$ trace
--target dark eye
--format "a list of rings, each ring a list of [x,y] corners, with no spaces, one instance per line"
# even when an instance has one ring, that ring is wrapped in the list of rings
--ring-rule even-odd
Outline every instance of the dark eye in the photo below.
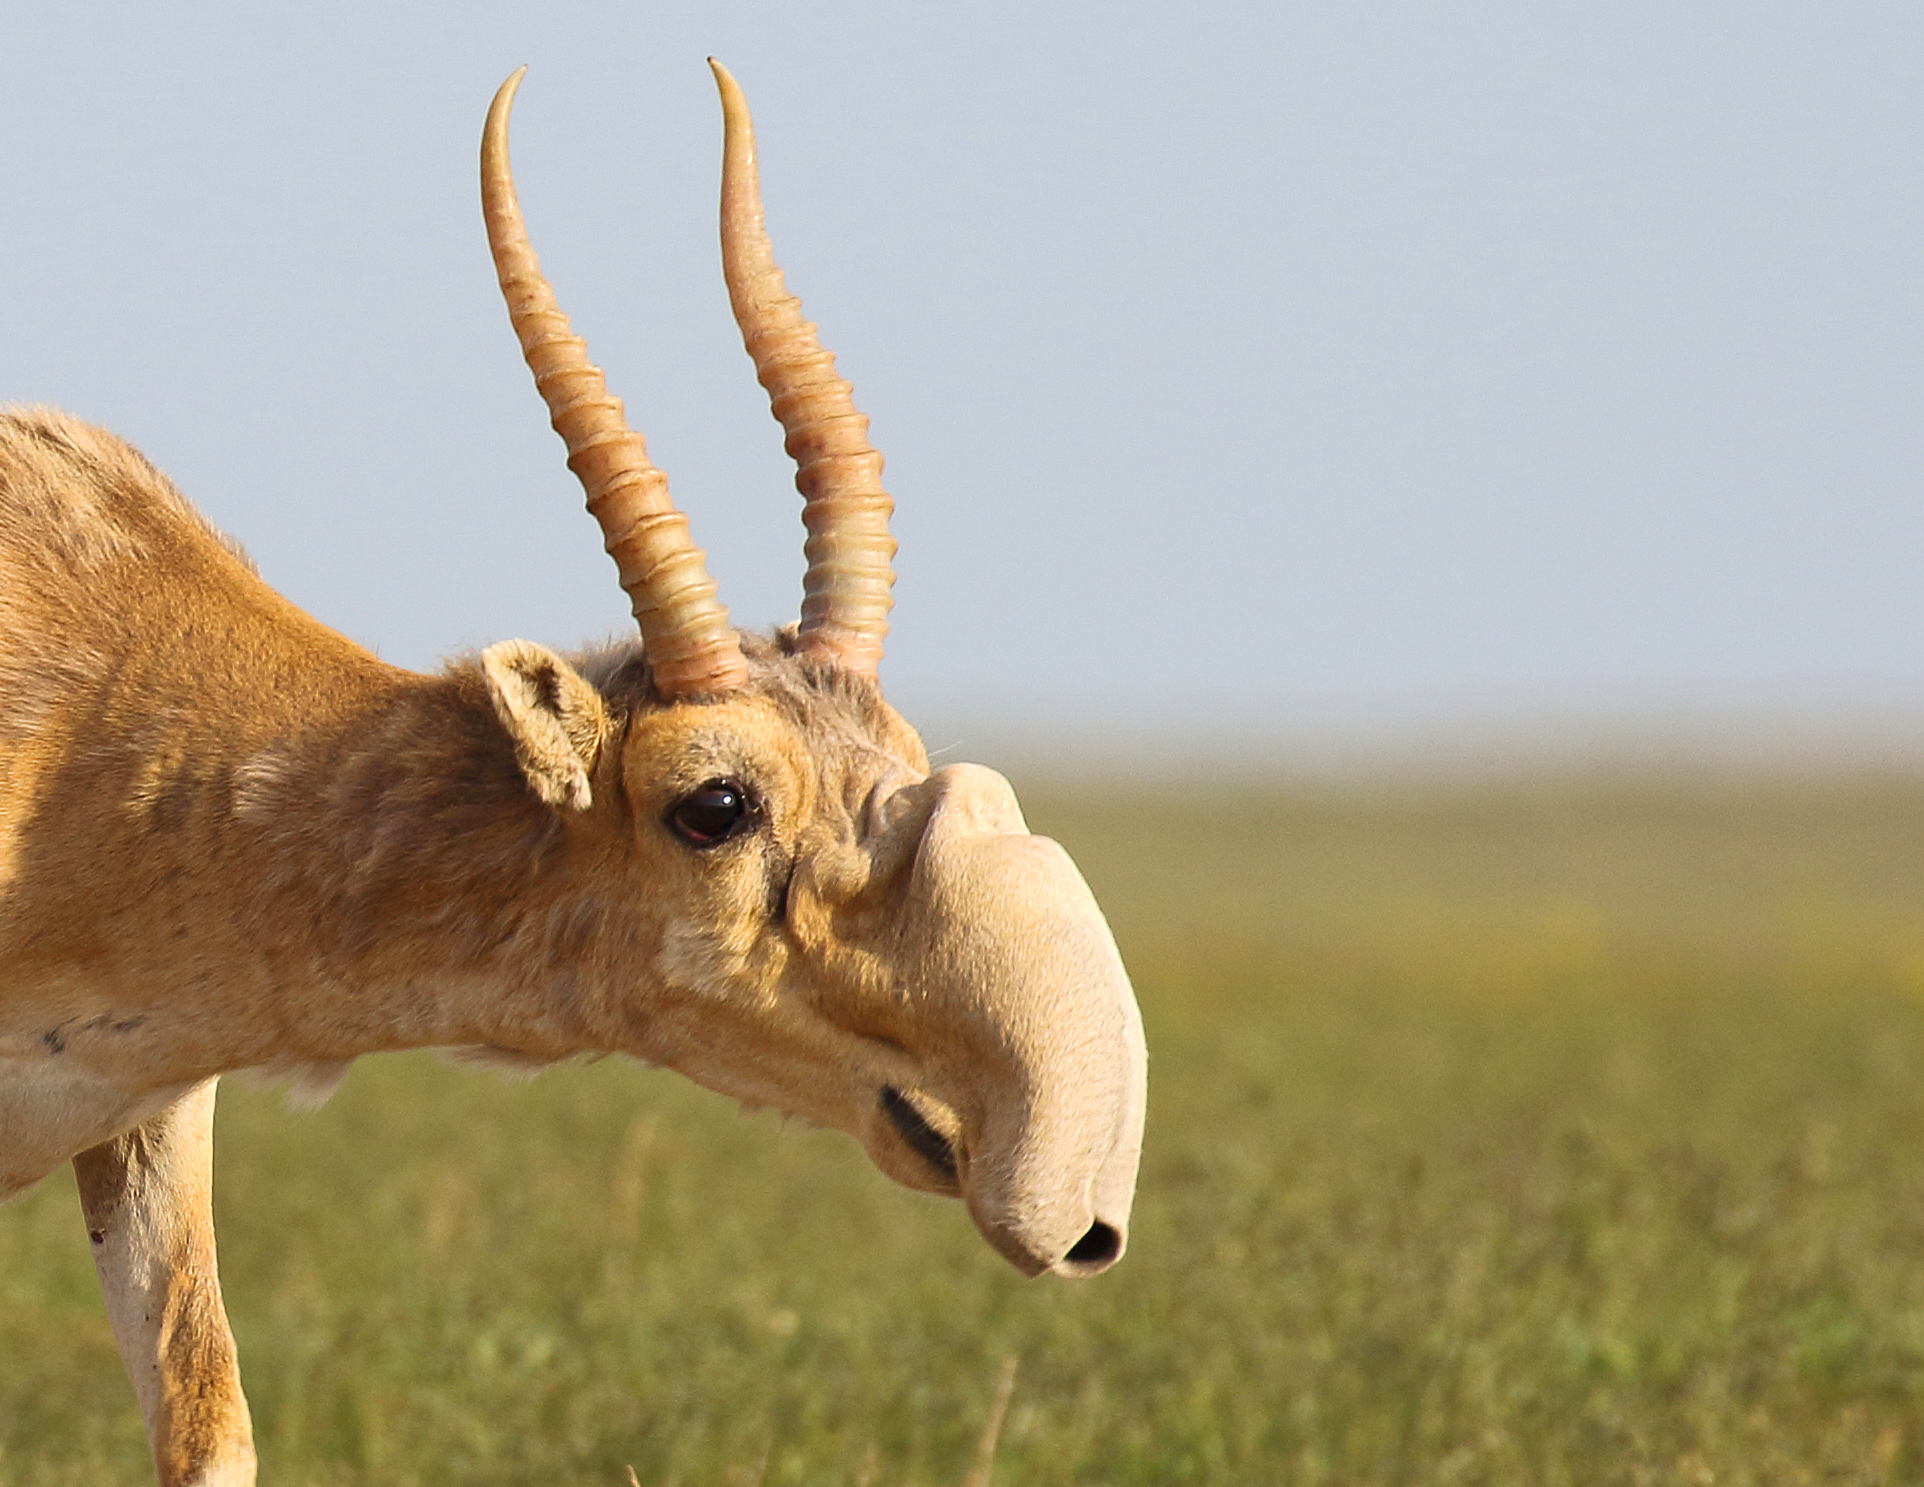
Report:
[[[673,806],[666,817],[669,827],[686,843],[698,847],[712,846],[734,834],[753,819],[755,812],[752,797],[743,785],[729,778],[708,781]]]

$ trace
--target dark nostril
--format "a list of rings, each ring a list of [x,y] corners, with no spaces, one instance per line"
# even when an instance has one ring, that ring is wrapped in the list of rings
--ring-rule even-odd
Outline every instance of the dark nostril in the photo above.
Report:
[[[1106,1265],[1113,1262],[1121,1253],[1122,1237],[1117,1229],[1101,1221],[1096,1221],[1065,1255],[1066,1261],[1084,1265]]]

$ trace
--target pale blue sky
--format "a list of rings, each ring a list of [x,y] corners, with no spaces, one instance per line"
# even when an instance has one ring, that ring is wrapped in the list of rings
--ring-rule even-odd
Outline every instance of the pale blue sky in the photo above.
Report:
[[[1608,726],[1661,716],[1806,721],[1924,712],[1924,8],[1913,3],[1024,5],[348,4],[15,7],[0,107],[1,401],[50,401],[125,433],[252,550],[270,580],[321,617],[404,665],[513,634],[565,646],[625,624],[625,604],[507,331],[478,223],[474,142],[493,87],[525,61],[515,157],[534,238],[566,304],[669,475],[739,621],[761,625],[791,616],[801,568],[791,475],[728,316],[712,237],[719,119],[703,56],[726,60],[756,106],[776,249],[875,423],[904,544],[886,681],[911,714],[1029,726],[1135,718],[1165,735],[1573,718]]]

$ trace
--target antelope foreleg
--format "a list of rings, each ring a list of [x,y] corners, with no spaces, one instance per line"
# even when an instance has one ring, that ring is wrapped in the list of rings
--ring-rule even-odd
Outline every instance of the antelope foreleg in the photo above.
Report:
[[[74,1158],[83,1211],[117,1346],[138,1397],[162,1487],[250,1487],[256,1474],[251,1425],[218,1281],[212,1210],[212,1133],[216,1082],[210,1079],[140,1126]]]

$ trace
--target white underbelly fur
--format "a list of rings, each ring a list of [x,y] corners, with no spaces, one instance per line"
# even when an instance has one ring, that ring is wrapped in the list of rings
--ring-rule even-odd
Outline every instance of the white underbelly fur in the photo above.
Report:
[[[133,1092],[71,1060],[49,1057],[44,1050],[28,1056],[0,1051],[0,1200],[17,1194],[75,1155],[127,1130],[166,1108],[192,1088],[192,1082]]]

